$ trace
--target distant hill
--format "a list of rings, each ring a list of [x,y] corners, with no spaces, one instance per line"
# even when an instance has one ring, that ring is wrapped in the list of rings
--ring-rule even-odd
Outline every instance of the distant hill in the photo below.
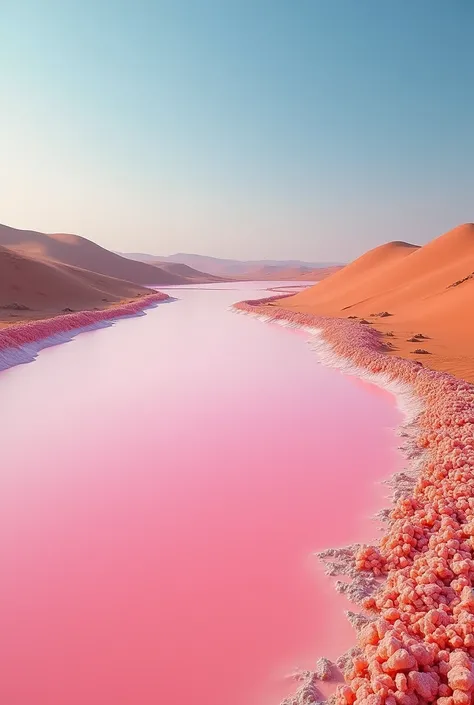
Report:
[[[188,279],[165,268],[161,268],[159,261],[154,264],[125,257],[108,250],[85,238],[77,235],[56,233],[48,234],[35,231],[21,230],[4,225],[0,225],[0,244],[18,253],[38,259],[57,262],[145,286],[160,286],[184,284],[196,281],[196,277],[201,277],[203,281],[215,281],[212,277],[208,278],[201,272],[194,274],[192,279]]]
[[[147,263],[156,262],[160,267],[164,263],[179,263],[200,271],[219,277],[227,277],[237,279],[259,278],[264,279],[277,279],[306,278],[311,280],[311,275],[317,270],[317,275],[315,280],[320,278],[323,270],[342,267],[337,263],[306,262],[298,260],[243,260],[225,259],[193,254],[180,253],[164,257],[140,253],[126,253],[121,256]]]
[[[52,316],[67,310],[81,310],[95,308],[105,308],[116,303],[147,295],[151,291],[143,287],[121,280],[78,268],[21,254],[0,245],[0,325],[19,321]]]

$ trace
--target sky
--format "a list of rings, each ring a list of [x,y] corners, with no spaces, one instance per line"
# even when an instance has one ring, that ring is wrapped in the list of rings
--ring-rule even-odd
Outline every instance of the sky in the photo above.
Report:
[[[81,234],[112,250],[160,254],[185,252],[244,259],[257,258],[347,261],[388,240],[400,239],[422,244],[460,223],[474,220],[474,54],[472,50],[473,0],[107,0],[0,0],[0,222],[20,228]]]

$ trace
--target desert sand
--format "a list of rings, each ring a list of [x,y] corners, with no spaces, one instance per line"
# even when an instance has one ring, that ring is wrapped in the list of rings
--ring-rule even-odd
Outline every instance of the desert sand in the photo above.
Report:
[[[35,231],[21,230],[0,224],[0,245],[21,254],[29,256],[35,259],[58,263],[98,273],[106,276],[129,281],[142,286],[177,285],[191,283],[198,281],[205,282],[221,281],[221,279],[188,268],[186,275],[179,274],[175,269],[162,267],[160,262],[155,263],[143,262],[123,257],[100,246],[86,238],[77,235],[56,233],[48,234]]]
[[[121,280],[105,276],[86,270],[30,257],[0,246],[0,327],[22,321],[37,320],[75,311],[95,309],[104,309],[146,296],[153,292],[149,289]]]
[[[315,286],[275,304],[290,311],[363,320],[383,333],[391,349],[387,353],[421,361],[424,365],[440,371],[446,371],[465,380],[474,382],[474,326],[470,325],[474,303],[474,224],[464,224],[450,231],[421,247],[403,242],[392,242],[373,249]]]

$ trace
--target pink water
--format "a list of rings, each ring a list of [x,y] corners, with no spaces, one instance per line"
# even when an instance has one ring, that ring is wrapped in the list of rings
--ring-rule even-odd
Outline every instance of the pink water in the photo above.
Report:
[[[238,299],[263,296],[247,286],[245,290],[175,290],[178,301],[151,309],[145,317],[123,320],[112,328],[86,333],[65,345],[44,350],[35,362],[0,373],[2,460],[0,482],[0,703],[11,705],[275,705],[287,687],[281,677],[295,665],[310,666],[320,654],[336,656],[354,637],[343,617],[344,600],[334,592],[311,552],[367,537],[371,530],[368,518],[381,499],[375,481],[393,471],[397,462],[393,429],[400,418],[389,395],[318,364],[304,334],[229,312],[226,307]]]

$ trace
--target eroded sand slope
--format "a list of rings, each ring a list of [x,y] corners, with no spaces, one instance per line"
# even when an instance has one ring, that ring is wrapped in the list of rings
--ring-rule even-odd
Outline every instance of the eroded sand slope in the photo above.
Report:
[[[103,309],[150,294],[150,290],[132,283],[81,269],[23,255],[0,246],[0,326],[27,320],[46,318],[65,312],[67,308],[74,311],[94,309]]]
[[[385,334],[389,333],[389,341],[393,346],[393,354],[420,360],[426,365],[474,382],[474,326],[472,322],[474,307],[474,224],[464,224],[439,237],[422,247],[402,242],[392,242],[375,248],[315,286],[282,301],[278,305],[291,310],[330,316],[363,318]],[[412,340],[418,333],[426,337]],[[415,353],[421,349],[428,353]]]

